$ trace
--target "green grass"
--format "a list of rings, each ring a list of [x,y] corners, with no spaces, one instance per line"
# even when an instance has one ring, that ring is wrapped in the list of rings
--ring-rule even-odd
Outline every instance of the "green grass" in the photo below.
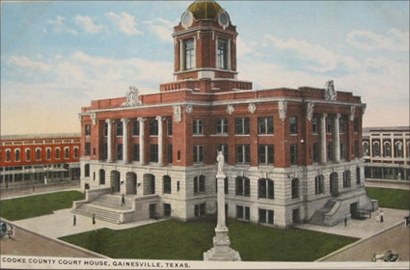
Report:
[[[104,229],[63,237],[62,240],[100,253],[113,258],[165,259],[188,260],[202,260],[204,252],[213,246],[212,241],[216,220],[212,219],[184,222],[170,220],[135,228],[119,231]],[[239,252],[243,261],[313,261],[357,240],[352,238],[296,229],[278,229],[252,224],[229,220],[228,223],[231,246]]]
[[[368,196],[372,199],[377,199],[379,202],[379,206],[382,207],[399,209],[410,210],[410,190],[389,189],[385,188],[367,187],[366,189]]]
[[[76,200],[81,200],[85,198],[84,194],[80,192],[76,191],[66,191],[62,192],[59,192],[39,195],[35,195],[26,197],[11,199],[3,200],[0,203],[0,216],[11,221],[19,220],[24,219],[50,214],[56,210],[72,207],[72,202]]]

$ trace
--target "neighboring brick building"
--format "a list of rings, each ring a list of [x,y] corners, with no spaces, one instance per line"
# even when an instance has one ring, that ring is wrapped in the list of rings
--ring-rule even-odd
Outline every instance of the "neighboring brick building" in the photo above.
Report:
[[[58,181],[79,179],[80,175],[79,156],[80,158],[80,136],[77,134],[48,134],[46,135],[19,135],[1,136],[0,143],[0,185],[2,189],[26,185],[31,185],[41,183],[50,183]]]
[[[364,128],[362,141],[363,153],[363,157],[365,161],[365,177],[370,180],[374,179],[395,181],[410,181],[410,126],[405,127],[380,127]]]
[[[296,89],[284,88],[253,90],[251,82],[238,80],[236,66],[236,27],[231,24],[228,13],[214,1],[195,1],[182,16],[180,24],[174,28],[175,62],[174,68],[175,82],[160,84],[160,94],[141,95],[132,86],[126,97],[92,101],[90,106],[82,109],[81,118],[82,131],[81,176],[82,186],[90,190],[88,209],[83,202],[75,206],[77,212],[85,214],[101,211],[98,205],[107,207],[116,194],[125,194],[130,207],[126,211],[118,212],[117,223],[158,216],[169,216],[184,220],[216,212],[216,161],[217,151],[224,151],[225,161],[227,215],[243,220],[284,227],[301,222],[331,225],[372,206],[365,192],[363,162],[361,158],[362,116],[365,106],[359,97],[347,92],[336,92],[332,81],[327,82],[326,89],[303,87]],[[101,199],[111,188],[115,195],[107,195],[105,200]],[[99,203],[92,203],[95,197]]]

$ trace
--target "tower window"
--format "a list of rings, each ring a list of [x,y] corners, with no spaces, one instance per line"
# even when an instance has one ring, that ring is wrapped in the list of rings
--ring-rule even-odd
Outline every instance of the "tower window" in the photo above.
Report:
[[[190,39],[183,41],[183,48],[184,62],[183,64],[184,70],[189,70],[195,68],[195,56],[194,39]]]
[[[218,39],[217,59],[217,67],[221,69],[228,69],[228,40],[219,38],[221,39]]]

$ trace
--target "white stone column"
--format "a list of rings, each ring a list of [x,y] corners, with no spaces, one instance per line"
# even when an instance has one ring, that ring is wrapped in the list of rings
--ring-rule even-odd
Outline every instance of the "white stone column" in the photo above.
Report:
[[[225,180],[226,176],[224,175],[217,175],[217,189],[218,187],[217,194],[217,221],[217,225],[216,230],[221,231],[227,230],[225,216],[225,196],[224,192],[225,188],[224,186],[225,184]]]
[[[341,116],[339,113],[338,113],[334,119],[334,135],[333,133],[334,141],[334,159],[336,163],[339,162],[340,162],[340,135],[339,120]]]
[[[123,140],[123,162],[125,163],[129,163],[128,152],[128,128],[129,119],[123,118],[122,117],[121,121],[123,125],[123,136],[122,134]]]
[[[394,135],[392,132],[391,137],[391,157],[394,161],[395,157],[395,148],[394,139]]]
[[[325,113],[323,113],[321,118],[321,122],[320,135],[321,133],[320,140],[321,152],[320,161],[323,165],[324,164],[327,162],[327,149],[326,130],[326,120],[327,114]]]
[[[145,133],[144,135],[145,127],[145,118],[140,117],[138,118],[139,124],[139,148],[140,164],[145,164],[144,153],[144,145]]]
[[[109,119],[106,119],[107,127],[107,160],[108,162],[112,162],[112,125],[113,121]]]
[[[158,163],[162,165],[163,163],[163,130],[162,119],[164,119],[160,116],[158,116],[157,115],[156,120],[158,123]]]
[[[403,155],[403,159],[405,160],[410,159],[407,156],[407,144],[406,140],[405,133],[403,133],[403,142],[402,147],[403,147],[402,151]]]

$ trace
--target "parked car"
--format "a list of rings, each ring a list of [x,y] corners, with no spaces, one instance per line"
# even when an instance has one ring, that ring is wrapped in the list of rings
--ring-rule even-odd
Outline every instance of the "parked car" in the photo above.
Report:
[[[376,262],[380,261],[385,262],[395,262],[399,261],[399,257],[398,253],[390,250],[389,250],[385,253],[375,253],[373,256],[372,261]]]

